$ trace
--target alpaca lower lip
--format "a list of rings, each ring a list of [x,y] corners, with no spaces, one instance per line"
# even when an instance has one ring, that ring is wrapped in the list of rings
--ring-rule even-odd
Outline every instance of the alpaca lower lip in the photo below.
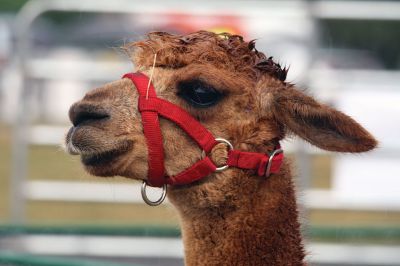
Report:
[[[94,166],[103,164],[111,161],[115,158],[123,153],[124,153],[124,151],[112,150],[111,151],[101,152],[103,153],[89,154],[82,154],[81,156],[81,160],[84,165],[90,166]]]
[[[113,148],[109,150],[99,152],[95,152],[91,153],[86,151],[85,153],[80,153],[81,157],[81,161],[84,165],[89,166],[96,166],[109,163],[113,161],[118,157],[126,153],[132,149],[134,145],[132,141],[125,140],[127,141],[122,141],[117,144],[115,144]]]

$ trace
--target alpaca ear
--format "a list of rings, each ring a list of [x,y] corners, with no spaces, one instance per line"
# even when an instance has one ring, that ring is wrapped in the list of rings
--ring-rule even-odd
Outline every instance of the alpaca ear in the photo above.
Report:
[[[335,109],[318,102],[311,97],[306,95],[292,86],[277,90],[269,96],[269,106],[272,110],[277,120],[284,124],[286,128],[310,143],[322,149],[341,152],[362,152],[370,150],[376,147],[377,143],[373,136],[353,119],[341,112]]]

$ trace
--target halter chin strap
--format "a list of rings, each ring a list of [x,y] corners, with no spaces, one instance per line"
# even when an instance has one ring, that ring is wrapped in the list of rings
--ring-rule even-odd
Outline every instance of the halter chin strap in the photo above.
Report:
[[[157,97],[156,92],[152,84],[148,87],[149,81],[148,77],[141,73],[127,73],[122,78],[129,78],[134,84],[139,94],[138,105],[138,109],[141,114],[144,134],[147,142],[148,150],[148,184],[155,187],[161,187],[167,185],[183,185],[192,183],[205,177],[219,170],[223,170],[230,167],[253,170],[260,176],[268,176],[272,173],[278,173],[282,163],[283,157],[283,152],[279,146],[270,154],[246,152],[235,150],[229,142],[223,139],[216,138],[199,122],[191,116],[188,112],[176,105],[163,99]],[[159,121],[159,116],[172,121],[185,131],[198,145],[208,155],[214,146],[220,142],[228,144],[229,147],[227,165],[222,167],[217,167],[208,156],[206,156],[182,172],[174,176],[166,176],[164,166],[164,156],[163,141]]]

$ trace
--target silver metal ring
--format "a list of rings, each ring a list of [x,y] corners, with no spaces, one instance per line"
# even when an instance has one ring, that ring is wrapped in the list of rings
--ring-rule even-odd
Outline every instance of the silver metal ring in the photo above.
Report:
[[[220,143],[224,143],[228,145],[229,150],[233,150],[234,149],[232,144],[227,140],[223,138],[216,138],[215,140]],[[229,166],[227,165],[223,165],[225,166],[218,167],[216,168],[216,172],[220,172],[226,170]]]
[[[224,143],[228,146],[229,150],[233,150],[234,149],[232,144],[227,140],[223,138],[215,138],[215,142],[216,141],[220,143]],[[216,168],[216,172],[220,172],[228,168],[229,166],[227,165],[223,165],[225,166],[218,167]],[[202,151],[201,158],[203,159],[206,155],[206,153],[203,149]]]
[[[275,150],[271,153],[269,158],[267,167],[265,172],[265,176],[268,177],[270,176],[270,171],[272,163],[272,161],[275,155],[282,153],[284,151],[281,149],[277,149]]]
[[[165,183],[162,188],[162,193],[159,199],[155,201],[151,201],[147,196],[147,192],[146,191],[147,185],[146,181],[143,181],[141,188],[141,192],[142,198],[146,204],[147,204],[150,206],[157,206],[159,205],[165,200],[167,192],[167,186]]]

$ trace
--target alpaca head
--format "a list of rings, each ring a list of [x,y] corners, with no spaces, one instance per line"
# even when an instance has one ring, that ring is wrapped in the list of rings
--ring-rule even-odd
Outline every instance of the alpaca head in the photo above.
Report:
[[[183,108],[204,125],[214,136],[228,139],[238,150],[266,153],[271,151],[288,132],[294,133],[314,145],[327,150],[343,152],[360,152],[369,150],[375,147],[376,143],[373,137],[351,118],[334,109],[319,103],[284,81],[287,70],[281,67],[270,58],[255,49],[254,42],[245,42],[240,36],[225,34],[220,35],[202,31],[184,36],[171,35],[164,33],[150,33],[147,40],[132,43],[126,48],[131,52],[132,58],[137,70],[149,76],[153,65],[154,54],[157,54],[152,81],[159,98],[165,99]],[[121,79],[87,93],[83,99],[72,106],[69,113],[73,126],[67,134],[66,141],[68,151],[72,154],[79,154],[87,172],[99,176],[111,176],[118,175],[146,181],[148,169],[148,150],[142,126],[141,115],[137,110],[138,100],[138,93],[129,79]],[[164,144],[165,168],[167,175],[173,175],[182,171],[200,159],[203,154],[199,147],[174,123],[161,118],[160,123]],[[196,183],[173,189],[173,194],[185,194],[184,201],[196,200],[196,204],[217,206],[221,202],[226,202],[229,184],[234,183],[238,184],[242,181],[232,177],[234,172],[240,173],[238,169],[229,169],[223,172],[214,174]],[[221,144],[215,147],[211,153],[211,157],[217,166],[225,163],[227,153],[225,145]]]

